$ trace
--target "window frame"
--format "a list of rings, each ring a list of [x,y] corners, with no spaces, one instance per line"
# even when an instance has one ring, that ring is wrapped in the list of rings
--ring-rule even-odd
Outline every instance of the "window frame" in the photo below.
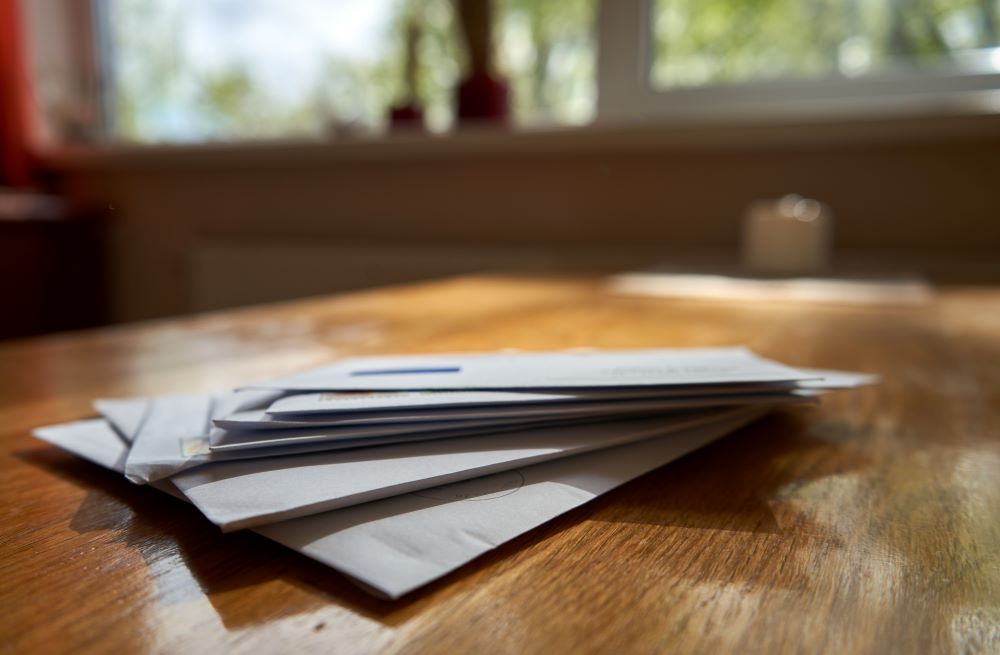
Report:
[[[666,89],[654,88],[652,78],[654,47],[653,24],[654,0],[600,0],[597,22],[597,121],[605,123],[679,119],[748,119],[873,118],[897,115],[932,115],[943,112],[1000,113],[1000,47],[965,56],[964,68],[944,65],[931,69],[896,69],[855,77],[792,78]]]

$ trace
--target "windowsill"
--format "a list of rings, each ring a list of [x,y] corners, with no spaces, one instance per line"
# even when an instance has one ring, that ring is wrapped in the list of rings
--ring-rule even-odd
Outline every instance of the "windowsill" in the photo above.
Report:
[[[668,149],[774,149],[836,147],[880,143],[915,143],[1000,138],[1000,109],[984,105],[973,109],[948,107],[932,111],[849,114],[801,113],[793,116],[776,112],[754,112],[663,117],[630,124],[595,123],[588,126],[507,131],[478,129],[441,134],[397,134],[324,141],[311,139],[188,144],[112,145],[49,148],[39,152],[39,159],[50,167],[63,170],[132,169],[186,166],[266,166],[292,162],[319,163],[535,156],[549,154],[582,154],[621,151],[654,151]]]

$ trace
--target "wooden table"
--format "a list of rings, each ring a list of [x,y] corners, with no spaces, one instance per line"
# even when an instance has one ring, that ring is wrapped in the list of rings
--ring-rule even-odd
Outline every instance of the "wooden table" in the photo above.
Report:
[[[552,653],[557,652],[807,652],[840,653],[998,652],[1000,640],[1000,290],[987,287],[941,290],[928,306],[904,308],[673,301],[614,295],[602,279],[479,277],[11,343],[0,346],[3,510],[0,525],[0,645],[11,652],[330,652]],[[738,343],[792,364],[874,371],[885,377],[881,386],[830,396],[819,409],[773,416],[565,515],[398,602],[375,601],[339,574],[250,533],[220,534],[191,508],[32,439],[32,427],[86,417],[93,397],[214,388],[310,366],[347,353],[722,345]]]

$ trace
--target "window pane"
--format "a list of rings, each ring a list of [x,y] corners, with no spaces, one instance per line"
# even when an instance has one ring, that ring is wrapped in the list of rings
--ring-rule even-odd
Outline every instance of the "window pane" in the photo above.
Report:
[[[445,130],[454,122],[453,90],[460,78],[463,58],[451,0],[113,0],[105,0],[104,26],[110,84],[108,94],[113,136],[134,141],[191,141],[325,136],[332,126],[369,133],[385,129],[390,106],[404,98],[404,54],[410,25],[416,26],[416,92],[431,130]],[[499,65],[511,83],[515,124],[580,123],[593,116],[595,102],[593,19],[596,0],[499,0],[496,4]]]
[[[652,81],[659,88],[678,87],[796,77],[813,77],[837,75],[856,76],[872,72],[944,64],[971,50],[998,46],[998,0],[656,0],[653,6],[654,42]]]
[[[184,141],[212,139],[321,135],[328,120],[376,122],[392,88],[385,74],[389,33],[397,4],[391,0],[372,0],[362,3],[311,1],[287,2],[263,0],[110,0],[107,14],[113,89],[114,124],[119,135],[130,139]]]
[[[497,5],[500,20],[498,42],[500,66],[513,88],[513,110],[516,121],[521,124],[584,123],[592,119],[596,105],[595,41],[594,30],[597,0],[500,0]]]

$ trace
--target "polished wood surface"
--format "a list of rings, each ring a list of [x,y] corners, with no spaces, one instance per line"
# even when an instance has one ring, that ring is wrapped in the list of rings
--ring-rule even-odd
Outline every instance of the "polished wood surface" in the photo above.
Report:
[[[998,652],[1000,648],[1000,288],[941,289],[927,306],[897,308],[675,301],[614,295],[603,279],[475,277],[0,345],[2,520],[0,524],[0,649],[11,652],[433,652],[452,653],[786,652],[839,653]],[[92,397],[221,388],[252,378],[292,371],[350,353],[724,345],[740,343],[787,363],[878,372],[885,377],[880,386],[830,396],[819,408],[774,415],[524,535],[430,586],[395,603],[372,599],[339,574],[251,533],[221,534],[189,507],[32,439],[30,428],[89,416]]]

